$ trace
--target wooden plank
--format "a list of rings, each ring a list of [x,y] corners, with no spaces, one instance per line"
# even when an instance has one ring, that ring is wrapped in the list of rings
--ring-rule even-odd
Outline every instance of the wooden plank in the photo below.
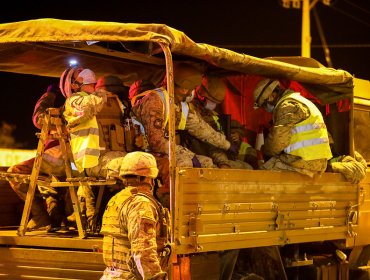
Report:
[[[17,246],[33,246],[53,248],[67,248],[81,249],[92,250],[95,248],[102,248],[102,236],[93,237],[89,237],[85,239],[81,239],[77,238],[78,234],[77,231],[68,232],[64,231],[60,231],[56,233],[47,233],[44,231],[38,231],[28,232],[26,236],[18,236],[15,230],[0,230],[0,244],[6,245]]]
[[[101,253],[57,250],[18,248],[0,248],[0,279],[3,275],[7,279],[78,279],[99,279],[102,275],[105,268]]]

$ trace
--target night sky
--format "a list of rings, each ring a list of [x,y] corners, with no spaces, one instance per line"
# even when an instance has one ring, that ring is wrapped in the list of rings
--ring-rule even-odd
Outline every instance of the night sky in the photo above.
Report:
[[[219,0],[153,1],[36,1],[11,1],[7,3],[8,9],[0,9],[0,23],[40,18],[52,18],[78,20],[92,20],[131,23],[162,23],[182,31],[196,42],[206,43],[235,50],[239,52],[258,57],[279,56],[298,56],[302,53],[300,49],[301,39],[301,10],[292,8],[286,9],[281,6],[278,0],[233,0],[223,1]],[[326,6],[320,1],[316,4],[316,8],[326,40],[329,47],[334,68],[344,69],[356,77],[370,80],[370,0],[331,0],[332,6]],[[26,148],[35,148],[37,143],[34,135],[36,131],[32,124],[31,117],[35,103],[53,79],[49,78],[10,74],[0,72],[1,92],[2,102],[0,102],[0,121],[6,121],[18,125],[15,134],[17,140],[26,144]],[[311,12],[311,29],[312,43],[311,56],[327,66],[313,14]]]

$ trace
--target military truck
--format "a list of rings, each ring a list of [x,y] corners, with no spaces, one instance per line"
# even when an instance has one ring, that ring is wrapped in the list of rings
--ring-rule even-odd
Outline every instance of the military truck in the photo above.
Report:
[[[324,67],[315,60],[299,57],[279,57],[259,58],[202,43],[196,43],[180,31],[162,24],[131,24],[108,22],[76,21],[52,19],[37,19],[28,21],[0,24],[0,71],[58,78],[73,58],[85,67],[93,69],[98,76],[108,73],[118,75],[127,86],[139,79],[146,79],[158,84],[166,74],[170,105],[168,130],[170,145],[170,209],[172,220],[171,242],[172,247],[170,279],[219,279],[219,265],[223,253],[238,250],[242,270],[234,277],[261,277],[265,279],[351,279],[365,278],[369,270],[369,246],[370,177],[368,176],[358,184],[349,183],[341,174],[328,172],[312,178],[293,172],[207,168],[178,168],[174,156],[175,145],[173,65],[178,62],[190,63],[225,79],[228,91],[222,106],[223,112],[240,121],[248,131],[257,133],[260,119],[268,119],[268,115],[259,115],[254,111],[251,93],[257,77],[276,78],[310,94],[325,117],[325,122],[334,140],[334,149],[341,155],[352,155],[356,149],[370,162],[370,147],[366,139],[369,134],[370,87],[368,81],[356,79],[348,72]],[[0,279],[99,279],[105,267],[102,258],[102,235],[88,233],[81,220],[77,219],[77,231],[51,233],[25,231],[35,190],[39,181],[45,179],[39,174],[36,163],[31,175],[9,174],[3,166],[1,189]],[[67,188],[71,195],[76,215],[80,216],[75,189],[81,184],[96,186],[103,192],[106,185],[115,184],[110,180],[92,180],[83,182],[68,177],[62,182],[50,182],[55,187]],[[6,181],[11,177],[29,183],[30,187],[25,204],[18,200]],[[63,126],[57,111],[45,121],[60,126],[59,136],[62,142]],[[39,137],[36,157],[42,156],[45,137]],[[47,126],[38,135],[45,135]]]

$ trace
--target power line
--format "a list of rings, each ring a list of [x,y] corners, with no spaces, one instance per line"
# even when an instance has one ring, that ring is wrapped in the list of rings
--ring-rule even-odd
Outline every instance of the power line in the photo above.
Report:
[[[258,48],[263,49],[272,48],[276,49],[280,48],[284,49],[293,48],[301,48],[301,45],[296,44],[274,45],[254,45],[234,44],[229,44],[225,45],[216,45],[222,48],[233,49],[251,49]],[[332,44],[330,45],[326,45],[330,48],[370,48],[370,44]],[[322,48],[322,45],[311,45],[312,48]]]
[[[351,5],[356,8],[359,9],[368,14],[370,14],[370,11],[367,10],[351,2],[347,0],[344,0],[344,2],[345,2],[350,5]]]
[[[370,27],[370,24],[366,22],[361,20],[354,16],[338,8],[333,6],[328,6],[331,8],[347,16],[348,17],[352,18],[352,19],[357,21],[369,27]]]

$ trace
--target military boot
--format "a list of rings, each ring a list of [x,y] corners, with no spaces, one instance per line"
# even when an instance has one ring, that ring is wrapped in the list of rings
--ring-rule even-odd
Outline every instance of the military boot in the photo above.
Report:
[[[43,199],[38,197],[35,197],[33,202],[32,204],[31,211],[32,217],[29,221],[27,225],[27,231],[42,230],[48,230],[50,227],[50,222],[51,224],[50,218],[46,209],[43,203]]]
[[[81,215],[82,223],[85,224],[86,220],[86,202],[84,197],[80,197],[78,198],[79,202],[79,206]],[[67,219],[68,226],[71,227],[77,228],[76,221],[76,216],[74,212],[68,216]],[[70,206],[72,209],[71,208],[72,212],[74,207]]]
[[[48,232],[55,232],[61,229],[61,225],[63,221],[64,217],[63,211],[61,208],[61,202],[59,201],[55,198],[49,195],[46,199],[47,211],[51,219],[51,226],[49,230],[48,228]]]
[[[95,232],[96,228],[96,218],[97,218],[95,206],[95,198],[93,197],[86,197],[86,212],[87,226],[89,231],[94,232]]]

